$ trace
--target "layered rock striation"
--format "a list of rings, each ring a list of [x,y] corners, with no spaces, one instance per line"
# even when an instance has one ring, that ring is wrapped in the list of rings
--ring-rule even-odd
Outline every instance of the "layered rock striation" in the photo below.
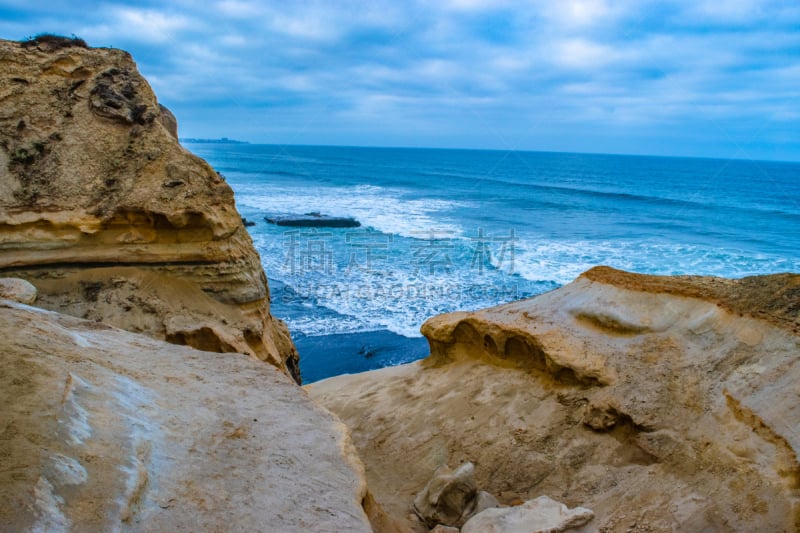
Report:
[[[570,505],[592,508],[601,531],[797,530],[800,525],[800,395],[800,275],[786,274],[729,280],[715,278],[641,276],[598,266],[563,288],[537,297],[473,313],[453,313],[432,318],[421,328],[431,344],[431,357],[419,363],[318,382],[307,387],[312,396],[333,411],[352,429],[354,442],[366,465],[368,482],[376,498],[395,516],[407,516],[413,499],[440,465],[474,462],[476,483],[507,505],[547,495]]]
[[[206,350],[246,353],[267,361],[298,377],[297,356],[284,325],[269,314],[269,291],[259,258],[235,208],[232,190],[207,163],[182,148],[177,140],[177,123],[171,113],[160,105],[129,54],[121,50],[87,48],[81,41],[52,38],[19,43],[0,40],[0,274],[28,279],[39,289],[39,305]],[[162,292],[180,292],[180,306]]]

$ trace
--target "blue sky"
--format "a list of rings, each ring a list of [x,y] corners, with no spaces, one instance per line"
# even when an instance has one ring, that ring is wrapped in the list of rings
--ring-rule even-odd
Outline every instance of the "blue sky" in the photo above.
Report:
[[[263,143],[488,148],[800,160],[800,2],[796,0],[708,0],[678,1],[544,0],[536,1],[474,0],[337,2],[327,1],[109,2],[0,0],[0,38],[19,39],[44,31],[84,37],[92,46],[112,46],[130,51],[160,98],[178,116],[181,137],[228,137]]]

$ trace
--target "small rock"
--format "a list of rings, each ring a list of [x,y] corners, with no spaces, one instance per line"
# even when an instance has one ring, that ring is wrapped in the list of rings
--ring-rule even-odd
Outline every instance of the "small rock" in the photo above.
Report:
[[[431,529],[429,533],[459,533],[460,530],[458,528],[439,524],[435,528]]]
[[[584,406],[583,411],[582,422],[595,431],[604,432],[612,429],[620,422],[620,413],[613,401],[602,399],[604,400],[595,400]]]
[[[468,518],[477,514],[487,509],[500,507],[499,501],[491,494],[485,491],[479,491],[475,499],[475,505]]]
[[[440,524],[451,526],[459,526],[464,523],[465,518],[474,508],[477,489],[474,477],[474,466],[470,461],[462,465],[454,471],[446,466],[440,467],[426,486],[416,497],[414,501],[414,510],[423,521],[430,527]]]
[[[28,305],[32,305],[36,301],[37,295],[37,290],[35,286],[25,280],[17,278],[0,278],[0,298],[4,298]]]
[[[597,532],[597,528],[587,524],[593,520],[594,514],[591,510],[580,507],[569,509],[563,504],[546,496],[542,496],[517,507],[487,509],[473,516],[462,528],[461,533],[556,533],[568,531],[587,533]]]

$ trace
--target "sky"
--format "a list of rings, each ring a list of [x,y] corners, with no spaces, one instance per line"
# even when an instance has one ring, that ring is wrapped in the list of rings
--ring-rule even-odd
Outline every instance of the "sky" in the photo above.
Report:
[[[271,144],[438,147],[666,155],[800,161],[800,0],[767,0],[585,0],[291,1],[230,0],[199,2],[193,0],[118,2],[0,0],[0,37],[16,40],[44,32],[81,36],[92,46],[121,48],[130,51],[162,103],[176,113],[181,137],[228,138]]]

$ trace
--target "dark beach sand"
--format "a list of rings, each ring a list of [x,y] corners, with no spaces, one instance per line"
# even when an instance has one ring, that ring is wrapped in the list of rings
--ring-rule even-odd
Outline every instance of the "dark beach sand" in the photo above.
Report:
[[[298,335],[293,339],[300,355],[300,369],[303,383],[305,384],[344,373],[356,373],[409,362],[426,357],[429,353],[428,341],[424,337],[409,338],[384,330],[370,332],[326,335],[313,337]]]

